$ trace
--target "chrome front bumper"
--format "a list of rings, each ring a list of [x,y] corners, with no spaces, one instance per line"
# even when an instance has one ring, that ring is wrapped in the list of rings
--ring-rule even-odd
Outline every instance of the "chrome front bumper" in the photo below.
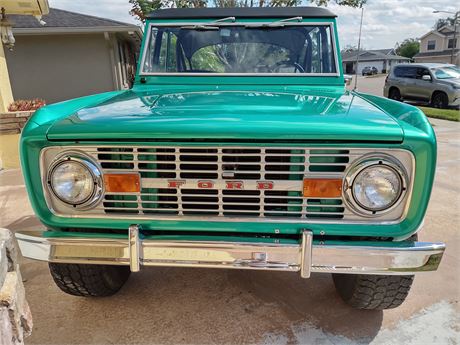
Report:
[[[97,264],[129,265],[132,272],[139,271],[141,266],[160,266],[249,269],[288,271],[295,272],[300,271],[302,278],[308,278],[311,272],[336,273],[385,274],[407,275],[423,271],[433,271],[437,269],[446,246],[442,243],[408,242],[351,242],[347,244],[314,244],[311,231],[303,231],[300,244],[204,241],[177,241],[142,239],[138,226],[134,225],[129,228],[129,239],[121,239],[85,237],[45,237],[43,232],[17,232],[16,236],[23,256],[37,260],[60,263]]]

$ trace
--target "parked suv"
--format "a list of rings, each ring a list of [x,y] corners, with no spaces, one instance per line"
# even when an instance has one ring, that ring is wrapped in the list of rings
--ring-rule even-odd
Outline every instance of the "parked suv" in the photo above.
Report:
[[[446,64],[427,63],[423,64],[408,64],[395,66],[390,72],[385,82],[384,91],[384,96],[396,100],[407,100],[429,102],[433,107],[440,108],[446,108],[450,106],[454,106],[458,107],[460,104],[460,69],[454,65]]]
[[[363,68],[362,73],[363,76],[369,75],[373,75],[378,73],[378,71],[376,67],[373,67],[367,66]]]

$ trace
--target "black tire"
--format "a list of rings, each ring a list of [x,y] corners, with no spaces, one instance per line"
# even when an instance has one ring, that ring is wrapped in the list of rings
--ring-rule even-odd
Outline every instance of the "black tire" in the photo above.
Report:
[[[76,296],[89,297],[103,297],[110,296],[118,292],[128,279],[130,274],[129,266],[96,265],[78,264],[50,263],[49,266],[51,274],[56,285],[65,293]]]
[[[343,274],[333,274],[333,280],[337,291],[343,300],[352,307],[357,309],[380,310],[396,308],[404,302],[408,295],[414,279],[414,275],[389,276],[381,275],[365,275]],[[418,241],[418,234],[413,234],[406,241]]]
[[[401,96],[400,92],[398,88],[393,87],[393,88],[390,89],[388,98],[398,101],[401,101]]]
[[[448,107],[448,98],[446,94],[442,92],[437,92],[433,94],[431,101],[431,106],[435,108],[440,108],[444,109]]]
[[[414,276],[395,276],[373,275],[336,274],[335,274],[333,274],[333,280],[337,291],[343,300],[352,307],[358,309],[380,310],[396,308],[401,305],[407,297],[413,281]]]

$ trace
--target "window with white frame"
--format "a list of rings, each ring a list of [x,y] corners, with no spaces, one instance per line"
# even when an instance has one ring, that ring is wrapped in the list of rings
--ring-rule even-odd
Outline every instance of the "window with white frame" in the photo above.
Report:
[[[448,42],[448,49],[452,49],[456,48],[457,43],[457,39],[455,38],[456,39],[451,38],[453,39],[449,39]]]

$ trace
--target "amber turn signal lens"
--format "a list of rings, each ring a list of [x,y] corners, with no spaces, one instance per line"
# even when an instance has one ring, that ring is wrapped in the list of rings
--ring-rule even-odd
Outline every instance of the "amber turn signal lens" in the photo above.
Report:
[[[105,188],[106,192],[140,192],[140,179],[139,174],[104,174],[104,180]]]
[[[342,179],[304,179],[303,186],[303,193],[304,197],[340,197],[342,194]]]

